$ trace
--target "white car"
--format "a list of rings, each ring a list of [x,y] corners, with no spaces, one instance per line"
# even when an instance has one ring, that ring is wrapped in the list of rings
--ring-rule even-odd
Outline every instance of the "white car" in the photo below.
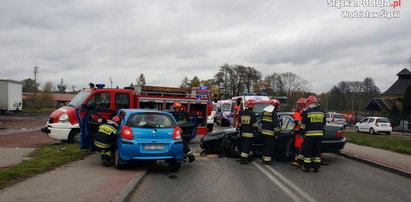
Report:
[[[375,134],[381,132],[383,132],[387,134],[391,134],[392,130],[392,126],[390,122],[387,118],[383,117],[366,117],[362,119],[361,120],[361,121],[355,124],[355,131],[358,132],[367,132],[371,134]]]

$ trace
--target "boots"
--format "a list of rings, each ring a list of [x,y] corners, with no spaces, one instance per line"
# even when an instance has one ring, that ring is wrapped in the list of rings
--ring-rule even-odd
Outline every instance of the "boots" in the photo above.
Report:
[[[249,162],[248,158],[242,157],[240,157],[240,164],[248,164]]]
[[[309,168],[303,165],[301,168],[303,172],[309,172]]]
[[[195,157],[194,154],[191,153],[187,155],[188,159],[188,160],[190,163],[194,161],[195,161]]]

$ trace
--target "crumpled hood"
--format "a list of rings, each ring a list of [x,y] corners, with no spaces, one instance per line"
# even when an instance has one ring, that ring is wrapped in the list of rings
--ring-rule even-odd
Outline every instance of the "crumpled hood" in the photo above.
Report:
[[[262,111],[273,112],[274,108],[274,106],[272,105],[270,105],[268,106],[263,109],[264,110]]]

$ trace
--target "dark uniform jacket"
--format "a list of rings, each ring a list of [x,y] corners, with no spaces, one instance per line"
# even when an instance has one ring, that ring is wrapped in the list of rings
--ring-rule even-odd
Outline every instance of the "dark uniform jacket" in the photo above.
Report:
[[[240,115],[240,126],[243,138],[244,137],[253,137],[254,135],[254,131],[253,126],[256,122],[256,116],[252,109],[247,109],[243,111],[242,111]]]
[[[264,110],[262,114],[262,131],[261,133],[265,135],[270,135],[274,136],[279,134],[280,130],[279,122],[278,120],[276,111],[274,110],[271,112]]]
[[[308,137],[309,136],[323,136],[326,124],[326,121],[325,112],[323,111],[318,107],[313,107],[315,108],[310,108],[303,112],[302,114],[301,133],[302,134]]]
[[[117,133],[118,127],[116,124],[105,123],[105,124],[100,125],[97,133],[95,134],[94,139],[94,144],[98,147],[102,149],[110,148],[113,144],[114,144]]]

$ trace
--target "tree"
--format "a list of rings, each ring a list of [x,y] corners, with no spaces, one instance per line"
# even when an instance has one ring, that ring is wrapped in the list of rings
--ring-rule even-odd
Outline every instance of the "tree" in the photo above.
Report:
[[[66,84],[64,84],[63,79],[62,77],[61,80],[60,84],[57,85],[57,88],[59,93],[66,93]]]
[[[35,81],[33,79],[29,78],[22,80],[23,85],[22,86],[22,91],[25,92],[34,92],[36,89],[36,87],[38,92],[39,83],[35,83]]]
[[[190,82],[188,78],[186,77],[184,77],[180,85],[180,88],[189,88],[190,86]]]
[[[143,73],[142,72],[138,78],[137,77],[137,81],[136,85],[141,87],[147,84],[146,83],[145,77]]]
[[[191,81],[190,79],[190,83],[189,86],[192,87],[199,87],[201,83],[198,77],[196,76],[195,75]]]

